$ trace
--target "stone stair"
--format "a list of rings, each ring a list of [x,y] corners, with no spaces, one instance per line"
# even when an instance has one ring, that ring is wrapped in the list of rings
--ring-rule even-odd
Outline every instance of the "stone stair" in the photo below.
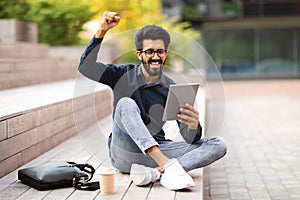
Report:
[[[55,81],[70,79],[74,78],[77,72],[77,68],[79,57],[76,59],[72,59],[54,58],[48,56],[49,52],[49,46],[35,44],[23,43],[6,44],[0,43],[0,89],[5,89],[36,84]]]
[[[24,41],[7,42],[1,38],[0,45],[0,177],[2,177],[71,137],[90,126],[111,113],[112,109],[112,97],[111,90],[106,86],[100,84],[96,85],[78,74],[77,69],[80,57],[80,52],[84,51],[84,47],[77,47],[74,54],[74,47],[70,47],[73,53],[68,52],[69,47],[64,47],[61,51],[51,47],[33,42],[22,42]],[[78,92],[75,87],[82,82],[84,84],[95,86],[95,88],[89,89],[83,88]],[[56,55],[60,55],[59,57],[51,55],[50,52],[56,51]],[[65,52],[68,56],[63,56]]]

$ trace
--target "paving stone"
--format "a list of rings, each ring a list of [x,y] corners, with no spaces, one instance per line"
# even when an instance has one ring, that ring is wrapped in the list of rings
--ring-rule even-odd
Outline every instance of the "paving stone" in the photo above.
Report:
[[[254,200],[267,199],[300,199],[300,130],[299,126],[300,122],[300,93],[295,93],[295,91],[300,91],[300,80],[289,80],[275,81],[250,81],[246,82],[240,81],[225,83],[224,88],[227,93],[226,106],[226,117],[222,136],[228,144],[228,152],[225,158],[218,162],[218,165],[211,165],[208,169],[213,171],[217,168],[218,176],[210,176],[210,187],[214,187],[214,184],[227,184],[229,193],[229,199],[250,199]],[[258,94],[249,88],[263,88],[267,91]],[[271,85],[277,85],[276,89],[272,89]],[[217,196],[212,196],[211,199],[217,199]],[[225,193],[226,189],[220,190]],[[249,94],[244,92],[249,90]]]

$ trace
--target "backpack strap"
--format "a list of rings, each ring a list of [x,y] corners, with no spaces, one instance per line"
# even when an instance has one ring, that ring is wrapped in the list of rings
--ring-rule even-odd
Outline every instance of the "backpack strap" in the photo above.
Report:
[[[75,182],[73,185],[75,189],[82,190],[94,191],[95,190],[100,189],[100,185],[99,182]]]
[[[93,166],[89,164],[85,163],[86,164],[78,164],[74,162],[67,162],[73,167],[75,167],[82,171],[87,173],[88,175],[89,173],[89,177],[87,180],[83,179],[74,178],[73,181],[73,186],[75,189],[82,190],[86,190],[93,191],[101,188],[99,182],[88,182],[92,179],[95,172],[95,170]]]

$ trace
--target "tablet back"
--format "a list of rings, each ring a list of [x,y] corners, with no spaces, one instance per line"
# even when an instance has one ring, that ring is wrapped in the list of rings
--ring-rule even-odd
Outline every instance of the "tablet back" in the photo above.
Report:
[[[172,85],[170,86],[164,111],[163,117],[162,121],[172,120],[176,120],[178,119],[177,114],[179,113],[179,109],[180,107],[184,107],[185,103],[190,103],[188,104],[194,105],[194,103],[197,93],[199,87],[199,83],[190,83],[188,84],[180,84]]]

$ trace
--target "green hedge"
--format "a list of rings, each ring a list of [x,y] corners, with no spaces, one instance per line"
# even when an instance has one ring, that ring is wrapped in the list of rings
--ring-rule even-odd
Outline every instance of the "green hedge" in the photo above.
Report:
[[[80,43],[80,38],[77,36],[82,29],[83,24],[90,20],[96,13],[91,11],[90,5],[82,1],[74,0],[27,0],[29,1],[21,0],[0,0],[0,18],[14,18],[26,21],[29,21],[37,23],[39,28],[39,42],[44,43],[51,45],[75,45]]]

